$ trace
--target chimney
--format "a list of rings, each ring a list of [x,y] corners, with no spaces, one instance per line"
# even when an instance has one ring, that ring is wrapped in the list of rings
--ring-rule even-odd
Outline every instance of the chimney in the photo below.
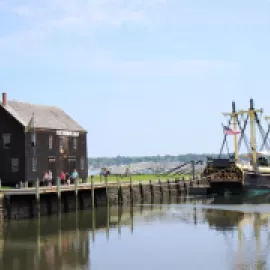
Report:
[[[5,106],[7,105],[7,93],[2,93],[2,105]]]

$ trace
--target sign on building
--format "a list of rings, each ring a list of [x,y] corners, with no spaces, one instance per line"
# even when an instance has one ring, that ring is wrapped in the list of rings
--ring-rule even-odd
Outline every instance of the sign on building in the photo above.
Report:
[[[56,135],[61,136],[66,136],[75,137],[79,137],[79,132],[68,131],[62,130],[57,130],[56,133]]]

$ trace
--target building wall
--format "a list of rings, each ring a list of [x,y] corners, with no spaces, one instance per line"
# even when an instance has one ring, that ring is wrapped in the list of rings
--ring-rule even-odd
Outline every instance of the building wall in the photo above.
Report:
[[[24,180],[25,176],[25,169],[24,146],[25,135],[24,132],[24,127],[8,113],[5,109],[0,106],[0,167],[0,176],[2,184],[9,185],[14,185],[19,182]],[[10,147],[5,149],[4,144],[3,134],[11,134],[10,141]]]
[[[88,174],[87,157],[87,150],[86,133],[80,133],[79,137],[75,137],[76,142],[74,142],[74,137],[66,136],[57,136],[55,130],[36,130],[36,152],[31,144],[31,133],[27,134],[25,141],[26,150],[25,154],[26,160],[26,164],[27,178],[29,182],[33,182],[38,178],[41,180],[43,177],[44,173],[50,169],[53,174],[53,178],[59,177],[61,170],[71,173],[75,167],[78,171],[79,175],[83,178],[87,178]],[[36,171],[33,171],[33,159],[36,155],[37,160],[37,164]],[[61,147],[61,139],[63,143],[63,147]],[[81,166],[82,161],[84,166],[82,168]]]

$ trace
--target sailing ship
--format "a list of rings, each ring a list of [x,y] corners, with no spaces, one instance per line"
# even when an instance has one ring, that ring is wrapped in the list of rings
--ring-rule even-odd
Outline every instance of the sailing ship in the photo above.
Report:
[[[229,116],[228,127],[223,126],[224,133],[224,137],[220,152],[219,158],[209,159],[202,176],[207,178],[211,187],[215,190],[227,189],[246,190],[270,190],[270,148],[268,140],[268,136],[270,132],[270,126],[268,123],[268,129],[266,133],[260,121],[264,109],[255,109],[253,99],[250,99],[250,108],[245,111],[236,111],[234,101],[232,104],[232,112],[228,113],[224,113],[224,116]],[[225,146],[228,148],[227,136],[231,134],[234,138],[234,154],[226,158],[222,158],[223,150]],[[257,128],[258,128],[263,140],[259,151],[257,151],[256,134],[257,136]],[[245,154],[240,155],[239,151],[242,141],[245,142],[248,152]],[[249,123],[250,135],[250,141],[245,133]],[[240,116],[245,119],[243,125],[241,123]],[[270,117],[266,116],[264,120],[269,121]],[[267,147],[267,152],[262,150]],[[231,124],[233,125],[233,129],[230,128]],[[237,131],[238,128],[241,131]]]

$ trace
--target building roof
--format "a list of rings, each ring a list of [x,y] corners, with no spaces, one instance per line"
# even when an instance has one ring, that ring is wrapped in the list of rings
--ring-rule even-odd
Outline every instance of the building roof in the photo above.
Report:
[[[32,117],[34,112],[34,124],[36,128],[52,129],[57,130],[80,131],[87,131],[82,127],[74,120],[60,108],[52,106],[39,105],[25,102],[21,102],[12,100],[8,100],[7,105],[3,105],[0,103],[3,108],[7,111],[18,121],[24,126],[27,126]]]

